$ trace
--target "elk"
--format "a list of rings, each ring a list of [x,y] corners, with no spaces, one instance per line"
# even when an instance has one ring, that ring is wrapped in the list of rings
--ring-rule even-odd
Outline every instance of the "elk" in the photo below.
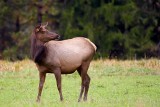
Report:
[[[63,99],[62,91],[61,86],[61,74],[69,74],[73,73],[77,70],[79,75],[80,75],[82,81],[81,85],[81,89],[78,101],[79,102],[81,101],[83,93],[84,93],[84,95],[83,100],[86,101],[87,99],[88,89],[89,91],[90,78],[88,74],[87,73],[90,63],[96,51],[96,46],[89,39],[82,37],[77,37],[70,39],[58,41],[56,40],[60,37],[57,33],[51,32],[50,31],[46,29],[47,24],[45,25],[39,25],[35,27],[32,33],[31,38],[31,56],[37,67],[39,72],[39,89],[37,98],[37,102],[40,102],[41,95],[46,76],[46,73],[53,73],[55,76],[56,81],[58,90],[59,92],[61,102]]]

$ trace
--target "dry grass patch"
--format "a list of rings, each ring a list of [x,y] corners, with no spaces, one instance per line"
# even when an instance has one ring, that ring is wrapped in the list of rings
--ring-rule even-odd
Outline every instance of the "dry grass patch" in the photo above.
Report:
[[[137,67],[142,68],[146,68],[155,70],[160,71],[160,60],[156,59],[150,59],[146,60],[148,59],[136,60],[113,60],[115,59],[111,60],[107,59],[101,59],[103,60],[99,60],[93,61],[93,65],[101,64],[103,66],[109,66],[107,67],[112,66],[119,66],[127,68]]]
[[[25,60],[13,62],[8,61],[4,60],[0,60],[0,72],[9,72],[7,71],[13,72],[17,72],[22,71],[29,68],[32,69],[36,69],[35,65],[31,60],[27,59],[25,59]]]

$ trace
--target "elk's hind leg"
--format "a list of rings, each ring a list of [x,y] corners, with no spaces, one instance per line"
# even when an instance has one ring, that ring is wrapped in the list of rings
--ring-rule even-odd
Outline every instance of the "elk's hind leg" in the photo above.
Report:
[[[85,84],[85,89],[84,96],[83,100],[86,101],[87,101],[88,89],[89,91],[90,78],[88,74],[86,75]]]
[[[79,103],[81,101],[83,93],[84,93],[84,87],[85,89],[84,82],[84,78],[85,80],[84,76],[81,75],[81,71],[78,71],[79,75],[80,74],[82,81],[81,85],[81,89],[78,101]]]
[[[86,81],[88,81],[85,79],[89,79],[85,77],[87,77],[87,73],[89,65],[89,64],[85,62],[86,63],[82,63],[82,64],[77,70],[79,74],[81,77],[82,81],[81,85],[81,89],[78,101],[79,103],[81,101],[83,93],[85,92],[83,91],[87,89],[85,89],[86,85]],[[85,96],[86,101],[87,99],[88,87],[86,92],[85,93],[86,98]]]

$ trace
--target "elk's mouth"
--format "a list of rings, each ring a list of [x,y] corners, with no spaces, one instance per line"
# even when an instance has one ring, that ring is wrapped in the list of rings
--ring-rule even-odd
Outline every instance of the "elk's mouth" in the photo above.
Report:
[[[58,36],[52,40],[60,40],[61,35],[60,37],[60,35],[56,35]]]
[[[60,39],[61,37],[62,36],[58,35],[57,39]]]

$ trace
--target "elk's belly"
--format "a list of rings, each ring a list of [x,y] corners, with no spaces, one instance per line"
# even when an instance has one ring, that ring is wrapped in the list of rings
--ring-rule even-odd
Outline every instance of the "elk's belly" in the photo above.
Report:
[[[62,72],[61,70],[62,74],[69,74],[75,72],[78,68],[79,67],[81,66],[82,62],[80,59],[75,59],[73,60],[69,60],[61,61],[61,68]]]

